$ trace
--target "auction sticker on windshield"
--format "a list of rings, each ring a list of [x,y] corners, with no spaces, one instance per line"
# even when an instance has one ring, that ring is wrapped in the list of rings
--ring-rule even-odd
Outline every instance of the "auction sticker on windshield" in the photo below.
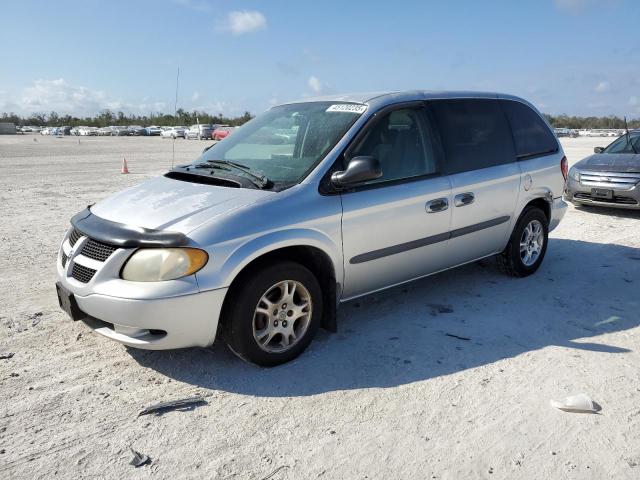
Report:
[[[334,104],[327,108],[326,112],[335,112],[354,113],[361,114],[366,111],[367,107],[366,105],[356,104]]]

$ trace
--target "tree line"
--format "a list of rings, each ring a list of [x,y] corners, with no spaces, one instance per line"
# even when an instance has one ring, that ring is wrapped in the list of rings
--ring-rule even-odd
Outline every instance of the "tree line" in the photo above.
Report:
[[[547,121],[555,128],[584,129],[625,129],[625,119],[615,116],[595,117],[591,116],[590,117],[570,116],[565,114],[556,116],[545,114]],[[640,128],[640,119],[627,120],[629,129]]]
[[[122,111],[114,112],[107,109],[92,117],[79,117],[68,115],[61,115],[54,111],[47,113],[35,113],[26,117],[11,113],[1,113],[0,121],[13,123],[20,126],[82,126],[103,127],[115,125],[166,126],[183,125],[187,126],[198,123],[224,124],[238,126],[243,124],[253,117],[248,111],[237,117],[227,117],[222,114],[214,115],[205,112],[193,111],[189,112],[179,108],[175,115],[160,113],[152,113],[148,115],[140,115],[126,114]],[[556,128],[585,129],[621,129],[625,127],[624,119],[616,116],[594,117],[569,116],[564,114],[555,116],[544,114],[551,125]],[[640,128],[640,118],[627,121],[629,128]]]
[[[11,122],[19,126],[70,126],[74,127],[79,126],[104,127],[117,125],[122,126],[136,125],[145,126],[155,125],[160,126],[192,125],[197,123],[206,124],[224,124],[234,126],[238,126],[243,124],[253,117],[248,111],[237,117],[227,117],[222,114],[214,115],[205,112],[193,111],[189,112],[179,108],[175,115],[160,113],[151,113],[147,115],[141,115],[127,114],[121,111],[115,112],[107,109],[100,112],[97,116],[87,117],[80,117],[69,115],[61,115],[54,111],[46,113],[37,113],[27,116],[21,116],[14,113],[1,113],[0,122]]]

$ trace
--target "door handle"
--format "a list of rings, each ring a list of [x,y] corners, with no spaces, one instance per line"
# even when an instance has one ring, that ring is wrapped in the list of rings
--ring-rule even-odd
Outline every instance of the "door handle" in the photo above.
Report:
[[[474,193],[468,192],[467,193],[463,193],[459,194],[454,197],[454,203],[456,207],[459,207],[468,205],[473,203],[475,199]]]
[[[446,210],[449,204],[447,198],[439,198],[430,201],[426,203],[425,208],[427,213],[434,213]]]

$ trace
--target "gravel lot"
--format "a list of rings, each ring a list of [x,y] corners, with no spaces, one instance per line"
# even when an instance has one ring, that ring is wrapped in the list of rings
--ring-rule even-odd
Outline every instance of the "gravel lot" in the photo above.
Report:
[[[552,234],[546,259],[536,275],[518,280],[502,276],[490,259],[343,305],[337,335],[321,332],[307,353],[291,364],[267,370],[241,363],[224,346],[168,352],[132,351],[92,333],[81,322],[73,323],[58,309],[54,288],[56,252],[72,215],[90,203],[166,170],[171,164],[173,142],[159,138],[49,137],[24,135],[0,137],[0,202],[2,249],[0,257],[0,352],[14,352],[14,357],[0,360],[0,478],[249,478],[253,479],[370,478],[512,478],[640,479],[640,213],[570,208],[561,226]],[[208,404],[191,410],[136,417],[142,406],[198,393],[206,395]],[[563,413],[550,407],[549,400],[584,391],[603,407],[599,415]],[[582,138],[562,140],[571,164],[611,139]],[[176,163],[194,158],[208,142],[175,141]],[[129,446],[152,457],[151,465],[133,469]],[[119,174],[123,156],[127,158],[132,175]]]

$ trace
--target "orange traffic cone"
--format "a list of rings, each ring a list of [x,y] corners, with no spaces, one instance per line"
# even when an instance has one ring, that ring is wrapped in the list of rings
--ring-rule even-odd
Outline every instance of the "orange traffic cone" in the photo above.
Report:
[[[129,172],[127,164],[126,158],[123,157],[122,167],[121,170],[121,174],[129,174]]]

